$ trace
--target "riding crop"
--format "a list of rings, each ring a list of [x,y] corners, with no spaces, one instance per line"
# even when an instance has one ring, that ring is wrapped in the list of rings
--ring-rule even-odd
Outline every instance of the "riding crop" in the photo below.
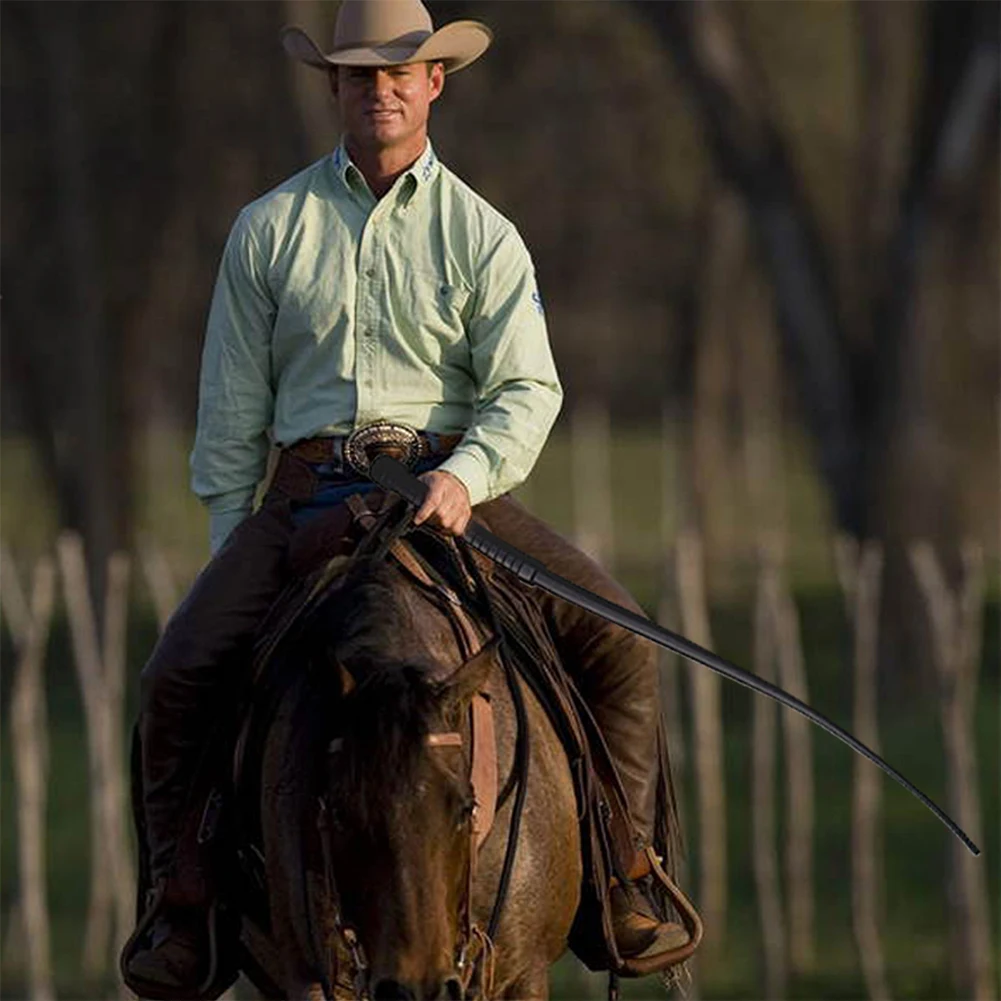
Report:
[[[976,857],[981,852],[968,836],[943,810],[875,752],[825,716],[781,688],[735,665],[706,649],[642,616],[614,603],[547,570],[543,564],[503,541],[477,523],[470,521],[462,537],[471,547],[517,575],[521,579],[634,632],[666,648],[797,711],[871,761],[921,801]],[[375,457],[369,465],[368,476],[384,489],[397,493],[418,509],[423,503],[429,488],[396,459],[384,454]]]

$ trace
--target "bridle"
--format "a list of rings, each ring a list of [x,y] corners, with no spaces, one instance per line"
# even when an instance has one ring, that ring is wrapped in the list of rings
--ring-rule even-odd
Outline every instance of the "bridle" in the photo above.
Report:
[[[470,781],[473,792],[473,807],[467,821],[469,846],[465,881],[466,889],[460,917],[460,937],[454,951],[456,972],[461,985],[463,998],[489,997],[492,991],[494,974],[494,945],[491,937],[473,921],[472,902],[479,850],[492,828],[497,804],[497,759],[493,710],[487,693],[479,692],[474,695],[468,710],[471,748]],[[320,797],[317,823],[323,857],[324,882],[334,930],[349,957],[354,996],[362,1001],[370,1001],[370,968],[364,948],[354,927],[345,917],[335,881],[330,846],[330,810],[324,797]],[[426,741],[429,748],[462,747],[465,739],[459,730],[428,734]],[[497,641],[492,641],[466,661],[460,670],[482,656],[494,656]],[[323,986],[325,997],[333,998],[333,979],[328,971]],[[340,738],[331,742],[330,751],[339,750]]]

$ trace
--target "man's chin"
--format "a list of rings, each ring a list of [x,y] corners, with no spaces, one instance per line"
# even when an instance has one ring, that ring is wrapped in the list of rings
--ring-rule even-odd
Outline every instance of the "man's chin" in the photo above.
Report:
[[[393,148],[406,142],[409,136],[405,130],[398,128],[378,128],[368,130],[362,138],[366,147],[373,151],[380,151]]]

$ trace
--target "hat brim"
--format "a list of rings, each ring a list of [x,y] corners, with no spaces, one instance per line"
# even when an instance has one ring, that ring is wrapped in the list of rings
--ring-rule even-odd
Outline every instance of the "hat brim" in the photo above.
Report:
[[[285,27],[281,33],[282,46],[290,56],[310,66],[325,70],[337,65],[354,66],[388,66],[427,61],[440,61],[444,64],[446,73],[451,73],[467,66],[481,56],[491,44],[493,34],[486,25],[473,20],[459,20],[446,25],[431,34],[418,45],[393,45],[345,48],[324,54],[305,31],[297,27]]]

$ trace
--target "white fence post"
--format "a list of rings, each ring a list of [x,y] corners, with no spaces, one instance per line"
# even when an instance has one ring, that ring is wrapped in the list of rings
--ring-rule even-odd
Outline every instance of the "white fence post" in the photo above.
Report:
[[[752,697],[752,793],[753,865],[758,894],[765,963],[765,996],[771,999],[784,998],[787,987],[786,937],[779,872],[775,818],[776,809],[776,707],[772,699]],[[775,683],[775,664],[778,654],[778,632],[775,614],[779,587],[779,574],[776,554],[763,545],[759,557],[760,563],[754,617],[754,668],[757,675],[767,681]]]
[[[939,561],[929,542],[916,542],[910,549],[911,563],[926,600],[941,694],[940,698],[943,733],[949,778],[948,791],[950,814],[977,844],[983,844],[973,720],[981,646],[984,579],[983,553],[981,547],[968,543],[962,552],[962,580],[957,594],[952,594]],[[994,976],[986,872],[983,857],[974,857],[954,838],[950,847],[956,892],[950,895],[960,963],[958,991],[979,1001],[993,1001],[997,996]]]
[[[34,569],[30,606],[26,603],[14,563],[4,546],[0,552],[4,589],[4,609],[18,655],[18,663],[11,704],[11,730],[16,784],[20,888],[16,914],[26,956],[30,997],[34,1001],[52,1001],[55,997],[52,975],[45,855],[45,817],[48,765],[48,737],[44,680],[44,662],[55,599],[55,567],[50,557],[42,557]]]
[[[725,786],[722,729],[721,687],[718,675],[698,665],[689,665],[689,675],[692,700],[693,756],[693,777],[698,799],[698,832],[700,871],[698,884],[704,919],[707,951],[718,956],[724,942],[727,908],[727,863]],[[677,569],[683,631],[688,638],[706,648],[712,648],[704,574],[704,559],[701,538],[697,533],[687,530],[679,534],[677,544]]]
[[[853,761],[852,860],[852,898],[853,924],[858,952],[869,997],[876,1001],[886,1001],[889,997],[881,932],[884,885],[880,845],[881,825],[881,776],[875,765],[856,755]],[[879,754],[880,748],[877,717],[877,682],[878,636],[883,550],[879,542],[871,541],[859,546],[850,538],[840,537],[836,544],[836,563],[845,597],[848,619],[854,632],[854,698],[853,731],[858,738]]]
[[[94,977],[107,969],[110,945],[120,946],[131,931],[134,908],[134,886],[126,830],[124,751],[121,722],[129,568],[129,556],[116,553],[110,560],[102,652],[87,577],[82,541],[78,533],[64,532],[56,542],[69,620],[75,661],[86,715],[91,784],[91,822],[92,852],[91,892],[83,950],[84,972]]]

